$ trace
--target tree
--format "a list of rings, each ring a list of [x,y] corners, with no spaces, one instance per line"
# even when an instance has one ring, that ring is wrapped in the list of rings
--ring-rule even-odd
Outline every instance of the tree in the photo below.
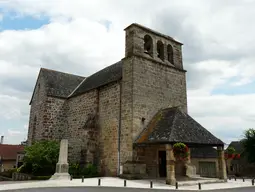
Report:
[[[244,148],[244,151],[247,156],[249,162],[251,163],[255,163],[255,129],[249,128],[251,129],[246,130],[244,136],[244,137],[241,141],[242,144]]]
[[[25,155],[23,161],[23,165],[20,169],[20,173],[21,172],[32,174],[36,176],[43,176],[50,175],[54,174],[57,161],[58,161],[59,149],[59,142],[53,141],[39,141],[41,142],[37,142],[30,146],[25,147]]]

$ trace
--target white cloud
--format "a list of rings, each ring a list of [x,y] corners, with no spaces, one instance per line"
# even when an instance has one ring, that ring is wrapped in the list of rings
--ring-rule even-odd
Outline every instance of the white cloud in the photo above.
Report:
[[[29,109],[28,105],[38,73],[40,67],[45,67],[86,76],[121,59],[124,55],[125,38],[123,29],[132,22],[137,22],[172,36],[184,43],[183,51],[184,65],[188,72],[188,98],[189,112],[207,128],[220,134],[227,142],[230,138],[238,138],[243,129],[252,126],[254,114],[253,94],[233,96],[221,95],[211,95],[212,90],[223,85],[234,86],[241,86],[255,80],[255,59],[253,55],[255,49],[254,38],[255,29],[250,20],[254,15],[255,2],[251,1],[232,1],[227,0],[223,2],[219,0],[205,1],[199,0],[195,1],[183,0],[170,1],[164,0],[155,2],[151,0],[131,1],[119,1],[115,0],[101,1],[97,0],[91,1],[70,0],[56,1],[24,0],[11,0],[7,1],[0,1],[0,7],[4,8],[4,12],[15,11],[19,17],[29,15],[39,18],[43,16],[49,17],[51,23],[34,30],[4,31],[0,33],[0,116],[9,119],[18,119],[22,116],[28,117]],[[102,24],[106,21],[110,23],[109,30]],[[229,82],[232,77],[239,80],[234,82]]]
[[[17,97],[5,95],[0,95],[0,117],[2,117],[8,120],[10,119],[14,120],[18,120],[27,116],[28,112],[28,103],[27,98],[25,99],[21,99]]]
[[[16,136],[22,134],[22,132],[17,130],[12,130],[8,129],[8,136]]]

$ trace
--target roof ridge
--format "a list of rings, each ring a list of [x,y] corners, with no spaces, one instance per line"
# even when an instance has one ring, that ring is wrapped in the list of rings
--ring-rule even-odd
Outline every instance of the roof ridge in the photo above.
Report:
[[[163,113],[164,109],[159,109],[152,117],[150,121],[148,123],[140,132],[134,141],[135,144],[141,137],[150,127],[151,123],[154,122],[154,123],[159,121],[159,119],[157,117]]]
[[[83,83],[87,78],[85,77],[80,83],[71,93],[67,98],[73,97],[72,96],[75,92]]]
[[[55,70],[46,68],[41,68],[42,71],[49,71],[53,72],[60,73],[64,74],[69,75],[80,77],[86,78],[85,77],[85,76],[78,75],[66,72],[60,71]]]

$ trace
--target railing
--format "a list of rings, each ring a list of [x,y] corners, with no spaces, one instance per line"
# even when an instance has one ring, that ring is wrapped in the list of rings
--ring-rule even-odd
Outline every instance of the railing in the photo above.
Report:
[[[12,175],[12,180],[15,181],[30,180],[31,180],[31,176],[23,173],[14,172]]]

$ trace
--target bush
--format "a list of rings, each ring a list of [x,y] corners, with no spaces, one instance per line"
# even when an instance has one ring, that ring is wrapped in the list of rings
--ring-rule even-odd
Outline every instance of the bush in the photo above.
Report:
[[[46,176],[54,174],[56,166],[57,160],[58,162],[59,148],[59,143],[55,141],[39,141],[41,142],[37,142],[32,145],[25,148],[25,155],[23,161],[23,165],[17,170],[22,173],[31,174],[37,176]]]
[[[83,176],[87,178],[92,177],[97,177],[99,175],[97,170],[96,166],[92,165],[93,164],[82,165],[75,163],[77,164],[71,164],[69,167],[69,174],[72,175],[73,178],[81,178]]]

